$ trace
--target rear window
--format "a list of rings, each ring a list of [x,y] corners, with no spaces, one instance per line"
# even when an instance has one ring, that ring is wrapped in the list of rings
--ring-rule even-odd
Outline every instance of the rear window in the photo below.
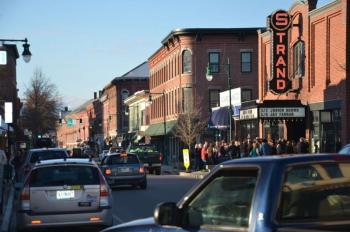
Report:
[[[136,147],[130,147],[129,152],[133,153],[144,152],[157,152],[157,149],[155,147],[151,146],[138,146]]]
[[[67,155],[65,151],[61,150],[48,150],[46,151],[42,151],[34,152],[31,154],[30,163],[35,163],[41,160],[59,159],[61,159],[67,157]]]
[[[30,179],[30,186],[33,187],[56,186],[71,185],[99,185],[99,177],[97,168],[89,166],[51,166],[49,167],[39,168],[34,170],[31,174]]]
[[[291,166],[286,171],[282,190],[281,199],[278,216],[279,221],[286,222],[316,221],[342,220],[350,218],[350,163],[318,163],[299,166]]]
[[[108,165],[123,164],[138,164],[139,162],[138,158],[134,155],[121,156],[119,155],[109,156],[107,163]]]

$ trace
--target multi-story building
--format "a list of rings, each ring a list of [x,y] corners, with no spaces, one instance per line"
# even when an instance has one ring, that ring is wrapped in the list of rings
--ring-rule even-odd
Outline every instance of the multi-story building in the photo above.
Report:
[[[193,29],[178,29],[170,32],[162,42],[162,46],[148,59],[150,70],[150,94],[152,98],[150,125],[146,131],[146,135],[150,136],[153,143],[157,144],[161,150],[164,142],[164,136],[166,136],[166,151],[162,151],[165,156],[165,162],[176,162],[179,154],[179,140],[170,134],[174,126],[179,115],[194,106],[202,112],[203,120],[208,120],[210,113],[212,107],[219,106],[219,93],[228,89],[228,83],[227,72],[225,63],[229,60],[231,69],[231,88],[241,87],[245,91],[244,95],[250,95],[249,99],[258,99],[258,30],[264,30],[264,28],[216,28],[204,29],[195,28]],[[206,70],[208,63],[214,76],[212,82],[206,81]],[[166,125],[164,130],[164,120]]]
[[[149,72],[148,63],[144,62],[138,66],[123,75],[119,77],[114,78],[102,91],[102,96],[99,98],[102,103],[102,125],[104,137],[105,139],[112,140],[116,143],[121,143],[123,140],[128,139],[128,117],[129,116],[125,115],[126,109],[126,105],[124,104],[124,100],[131,95],[140,90],[147,89],[149,84],[148,82]]]
[[[346,65],[350,63],[349,54],[349,10],[348,0],[336,0],[317,9],[317,0],[308,1],[297,1],[286,11],[278,10],[268,17],[269,25],[269,31],[259,33],[259,104],[250,108],[259,111],[254,120],[258,120],[260,124],[259,132],[262,137],[277,139],[282,138],[290,140],[296,140],[300,137],[306,137],[310,144],[311,151],[334,152],[338,150],[342,144],[348,143],[350,138],[350,97],[350,88],[349,69]]]

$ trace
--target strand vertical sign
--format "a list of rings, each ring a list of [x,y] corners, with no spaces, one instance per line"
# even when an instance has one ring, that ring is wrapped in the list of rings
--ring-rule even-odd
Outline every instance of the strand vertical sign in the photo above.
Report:
[[[271,73],[272,77],[269,83],[270,87],[270,91],[276,94],[282,94],[288,92],[291,88],[291,82],[288,77],[288,30],[291,24],[291,18],[288,12],[284,10],[278,10],[273,13],[270,17],[270,28],[272,32],[272,66]]]

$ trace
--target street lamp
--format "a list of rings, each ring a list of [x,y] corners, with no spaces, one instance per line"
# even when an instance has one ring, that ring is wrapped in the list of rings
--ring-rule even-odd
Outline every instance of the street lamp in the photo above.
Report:
[[[229,141],[227,142],[231,142],[232,138],[232,114],[231,95],[231,87],[232,89],[231,82],[231,71],[230,73],[231,67],[229,59],[228,57],[227,59],[227,63],[223,65],[227,75],[227,79],[229,94],[229,130],[228,137]],[[210,63],[209,62],[206,68],[206,78],[209,82],[213,80],[213,75],[211,69]]]
[[[165,155],[166,151],[166,106],[165,91],[163,90],[164,91],[159,93],[153,92],[148,92],[149,94],[149,102],[151,105],[152,101],[152,95],[162,95],[164,100],[163,103],[163,122],[164,128],[163,145],[163,154],[166,160],[166,162],[168,158],[166,154]]]
[[[25,40],[8,39],[0,39],[0,42],[4,43],[5,42],[24,42],[23,47],[24,49],[22,53],[23,60],[27,63],[30,62],[32,54],[31,53],[29,49],[30,45],[28,42],[27,38],[23,39]]]

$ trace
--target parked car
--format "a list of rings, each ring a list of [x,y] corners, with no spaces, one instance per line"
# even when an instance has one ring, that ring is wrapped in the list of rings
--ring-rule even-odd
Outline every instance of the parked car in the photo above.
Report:
[[[350,155],[350,144],[345,145],[342,149],[341,147],[341,150],[337,153],[345,155]]]
[[[109,185],[112,186],[125,185],[138,186],[142,189],[147,189],[147,179],[143,164],[140,161],[136,154],[126,153],[116,153],[111,155],[106,156],[101,162],[101,169]]]
[[[25,181],[24,186],[20,194],[20,200],[17,226],[21,229],[34,229],[61,226],[79,226],[83,225],[100,226],[108,226],[112,225],[112,212],[113,201],[111,191],[101,171],[94,161],[87,159],[57,159],[42,161],[35,165],[28,175]]]
[[[238,159],[225,162],[219,165],[177,203],[170,202],[158,204],[154,212],[154,217],[135,221],[108,228],[103,232],[158,231],[239,231],[261,232],[284,231],[348,231],[350,227],[350,156],[338,155],[311,155],[277,156]]]
[[[25,177],[35,164],[36,163],[40,161],[48,160],[53,159],[57,159],[68,158],[69,156],[66,149],[58,148],[40,148],[36,149],[30,149],[28,152],[23,165],[23,171],[22,178],[24,179]]]
[[[156,175],[160,175],[161,173],[161,165],[163,157],[161,153],[157,150],[155,146],[151,144],[133,144],[128,147],[127,152],[137,154],[139,158],[149,172],[150,173],[155,173]]]

